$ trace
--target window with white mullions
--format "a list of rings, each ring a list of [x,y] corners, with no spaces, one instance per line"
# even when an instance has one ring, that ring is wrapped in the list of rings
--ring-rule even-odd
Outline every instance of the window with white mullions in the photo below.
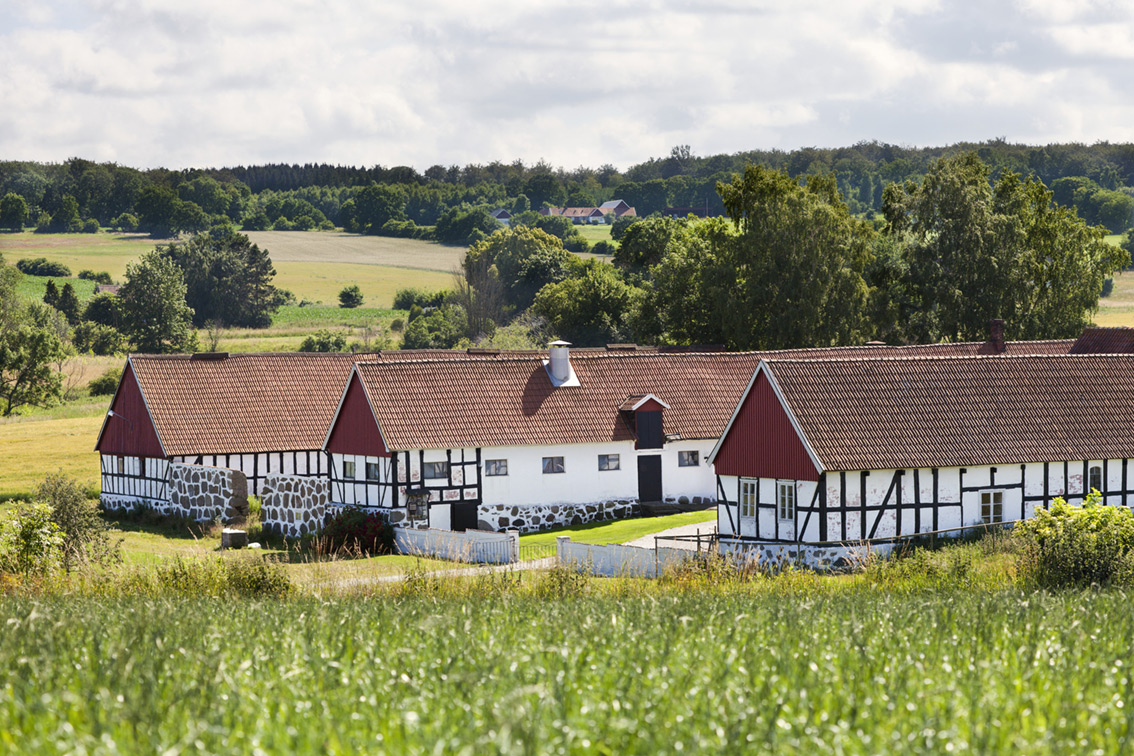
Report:
[[[565,473],[564,457],[560,456],[542,457],[542,470],[544,474]]]
[[[448,462],[426,462],[423,467],[423,477],[426,479],[448,479],[449,475],[449,466]]]
[[[619,455],[616,454],[612,455],[598,455],[598,471],[615,471],[620,469],[620,459]]]
[[[796,502],[796,491],[794,481],[777,481],[777,515],[779,520],[794,520],[795,516]]]
[[[759,481],[753,480],[742,480],[740,483],[740,490],[739,513],[741,518],[748,519],[754,519],[756,515],[756,487]]]
[[[366,479],[369,481],[380,481],[380,464],[376,463],[366,462]]]
[[[678,463],[679,467],[692,467],[699,466],[699,452],[695,451],[680,451],[678,455]]]
[[[508,476],[508,464],[506,459],[491,459],[485,461],[485,476]]]
[[[354,480],[356,476],[356,469],[354,461],[343,461],[343,478],[346,480]]]
[[[981,493],[981,519],[982,523],[998,523],[1003,522],[1003,491],[987,491]]]

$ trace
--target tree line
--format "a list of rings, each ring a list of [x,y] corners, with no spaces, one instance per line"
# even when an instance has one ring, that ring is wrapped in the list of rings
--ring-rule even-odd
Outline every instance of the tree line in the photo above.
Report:
[[[922,181],[887,185],[878,223],[854,216],[831,173],[811,175],[802,183],[785,171],[753,165],[716,187],[727,217],[702,219],[653,216],[626,226],[611,262],[568,254],[558,239],[540,230],[524,226],[500,231],[469,247],[460,278],[441,306],[410,320],[405,336],[409,346],[447,347],[466,343],[493,344],[500,329],[507,331],[519,323],[538,340],[553,335],[586,346],[626,340],[652,344],[719,344],[731,349],[771,349],[855,344],[878,339],[894,344],[985,339],[990,318],[1005,318],[1011,339],[1063,338],[1078,335],[1096,309],[1106,279],[1130,264],[1130,251],[1106,243],[1104,228],[1089,225],[1070,208],[1059,205],[1041,179],[1004,170],[998,175],[975,153],[964,153],[933,162]]]

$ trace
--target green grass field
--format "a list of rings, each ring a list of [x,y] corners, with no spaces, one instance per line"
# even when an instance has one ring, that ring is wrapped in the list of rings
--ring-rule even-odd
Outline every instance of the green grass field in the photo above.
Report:
[[[611,241],[611,226],[606,224],[599,225],[585,224],[576,227],[584,238],[593,245],[595,243],[599,241]]]
[[[0,751],[25,754],[88,753],[377,753],[622,754],[699,753],[856,754],[1122,754],[1131,752],[1131,684],[1129,639],[1134,627],[1127,595],[1117,591],[1056,594],[948,591],[908,594],[866,589],[673,592],[659,595],[529,597],[493,594],[487,584],[464,598],[411,597],[364,600],[0,599],[0,663],[7,672],[0,684]]]

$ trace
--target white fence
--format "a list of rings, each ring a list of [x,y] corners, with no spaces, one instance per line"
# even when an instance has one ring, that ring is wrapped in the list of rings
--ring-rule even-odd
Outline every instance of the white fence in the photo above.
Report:
[[[597,545],[574,543],[565,535],[556,538],[556,553],[559,564],[572,567],[578,571],[609,577],[656,577],[670,567],[696,556],[696,551],[663,547],[652,549],[617,544]]]
[[[478,564],[509,564],[519,561],[519,533],[515,531],[504,532],[472,531],[463,532],[433,529],[417,529],[394,527],[395,543],[399,553],[417,555]]]

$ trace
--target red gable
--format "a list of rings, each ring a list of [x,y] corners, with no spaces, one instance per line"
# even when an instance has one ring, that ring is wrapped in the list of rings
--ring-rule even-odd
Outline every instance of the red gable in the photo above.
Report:
[[[380,431],[358,376],[354,374],[351,378],[340,410],[330,431],[326,448],[330,453],[351,454],[378,457],[389,457],[390,455],[383,442]]]
[[[772,388],[766,372],[761,371],[739,410],[738,414],[720,443],[720,448],[713,461],[718,475],[818,481],[818,472],[795,428]]]
[[[95,449],[104,454],[161,458],[166,456],[155,428],[143,395],[137,381],[131,364],[127,363],[123,376],[106,418]]]

